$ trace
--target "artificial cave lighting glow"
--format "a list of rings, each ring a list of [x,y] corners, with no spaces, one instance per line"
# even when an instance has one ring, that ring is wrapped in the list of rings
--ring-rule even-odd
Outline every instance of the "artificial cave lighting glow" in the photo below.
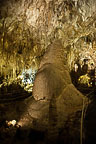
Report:
[[[23,69],[21,75],[18,75],[17,80],[20,80],[20,83],[19,84],[23,87],[25,88],[23,89],[29,92],[32,92],[33,85],[35,78],[35,76],[37,72],[36,68],[35,70],[31,68],[27,69]]]
[[[6,121],[6,124],[9,126],[15,126],[17,122],[15,121],[17,120],[14,120],[10,121]]]
[[[35,78],[36,70],[34,70],[31,68],[29,69],[24,69],[21,76],[22,82],[22,83],[27,84],[32,84],[33,83]]]

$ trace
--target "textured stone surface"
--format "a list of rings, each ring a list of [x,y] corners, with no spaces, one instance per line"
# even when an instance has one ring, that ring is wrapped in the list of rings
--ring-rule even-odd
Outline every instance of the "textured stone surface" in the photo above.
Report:
[[[67,64],[64,64],[66,57],[64,58],[61,56],[65,54],[63,53],[62,52],[62,48],[63,48],[60,41],[55,41],[49,48],[48,53],[45,54],[44,57],[41,62],[39,71],[38,72],[34,83],[33,92],[33,97],[38,101],[44,102],[42,101],[49,102],[47,108],[49,109],[48,114],[48,133],[51,140],[59,136],[59,129],[63,129],[65,131],[65,135],[67,134],[65,128],[67,123],[70,123],[70,117],[74,117],[72,119],[72,123],[75,119],[75,116],[78,111],[82,111],[83,100],[84,96],[75,88],[71,81],[71,80],[67,66]],[[77,133],[79,131],[77,130],[72,130],[72,128],[69,124],[68,128],[70,132],[70,135],[73,135],[73,133]],[[79,123],[77,127],[79,126],[80,122],[80,116],[78,119]],[[48,57],[50,57],[53,59],[48,59]],[[58,54],[58,50],[59,48],[59,52]],[[41,111],[43,110],[42,108]],[[60,53],[61,51],[61,55]],[[58,62],[58,66],[57,64]]]
[[[63,46],[62,45],[60,41],[56,41],[51,45],[50,45],[40,64],[39,70],[36,77],[34,84],[33,93],[34,98],[38,100],[41,99],[51,99],[53,96],[58,97],[62,91],[66,86],[66,85],[71,83],[71,79],[68,70],[67,65],[64,64],[65,61],[66,63],[66,57],[64,58]]]
[[[82,38],[86,39],[86,36],[90,36],[92,39],[92,45],[95,40],[96,35],[95,32],[96,26],[95,22],[96,16],[95,12],[96,6],[96,2],[93,0],[87,0],[89,1],[83,0],[69,0],[53,0],[47,0],[49,1],[41,0],[42,1],[37,0],[29,1],[31,0],[26,1],[24,0],[14,1],[16,0],[8,1],[4,0],[2,3],[0,0],[0,8],[1,12],[0,21],[0,62],[1,60],[0,66],[1,64],[0,70],[5,76],[8,75],[11,77],[13,72],[14,77],[16,77],[16,69],[18,72],[25,67],[29,68],[30,67],[34,65],[32,61],[36,60],[35,61],[35,64],[37,68],[40,60],[41,60],[40,57],[42,57],[42,53],[46,50],[47,46],[55,40],[53,39],[61,39],[63,43],[63,45],[66,51],[69,50],[67,46],[71,45],[71,52],[75,53],[78,57],[77,53],[80,53],[79,49],[82,49],[83,45],[81,45],[81,41],[77,42]],[[75,57],[73,54],[71,57],[71,61],[74,61],[73,55]],[[70,63],[72,62],[69,62],[69,67],[71,68]],[[84,44],[87,46],[88,43]],[[84,39],[83,43],[86,41]]]
[[[43,62],[43,58],[42,60],[40,68],[38,72],[34,83],[33,92],[33,97],[37,100],[35,100],[31,97],[23,101],[18,103],[18,102],[11,104],[7,105],[9,109],[5,113],[3,116],[4,119],[9,119],[7,120],[13,119],[13,118],[17,120],[19,124],[23,127],[27,127],[42,130],[48,130],[49,137],[51,136],[56,138],[56,135],[60,134],[59,133],[59,129],[61,129],[66,126],[66,122],[69,121],[69,117],[73,116],[74,118],[71,120],[74,121],[75,115],[78,111],[81,111],[83,102],[83,96],[72,84],[68,69],[67,70],[67,65],[63,65],[63,61],[62,57],[57,56],[61,54],[54,55],[56,54],[50,56],[54,58],[61,64],[57,65],[56,66],[55,61],[50,61],[50,64],[48,59],[48,63],[45,62],[47,62],[44,58],[44,64]],[[58,45],[62,50],[62,46],[60,42],[61,41],[56,41],[51,46],[51,50],[56,48],[58,52]],[[46,57],[47,53],[46,54],[44,57]],[[10,109],[14,108],[13,109],[13,110]],[[15,118],[14,116],[15,113]],[[56,133],[53,132],[55,131]]]
[[[25,0],[16,1],[14,0],[10,1],[6,1],[0,2],[0,71],[4,76],[4,77],[8,76],[10,81],[10,77],[16,78],[16,72],[20,73],[23,68],[27,68],[34,67],[34,64],[38,69],[39,61],[40,65],[34,84],[33,93],[35,100],[30,98],[21,103],[21,102],[14,104],[7,105],[8,109],[3,113],[3,117],[10,120],[14,118],[18,120],[20,124],[24,127],[24,126],[42,130],[47,128],[49,140],[50,139],[58,137],[61,128],[63,129],[64,137],[65,138],[64,142],[68,144],[67,130],[69,131],[68,135],[75,139],[75,135],[79,137],[79,130],[77,130],[80,125],[81,111],[82,109],[83,95],[72,85],[70,76],[69,71],[71,71],[74,66],[75,62],[79,59],[82,66],[82,62],[86,57],[89,58],[90,56],[95,68],[96,64],[96,51],[95,53],[96,45],[96,12],[95,14],[96,6],[96,1],[94,0],[42,0],[25,1]],[[76,115],[80,110],[80,115],[78,120],[76,119]],[[79,121],[75,127],[74,120]],[[57,39],[60,39],[60,41],[53,41]],[[3,104],[2,106],[4,111]]]

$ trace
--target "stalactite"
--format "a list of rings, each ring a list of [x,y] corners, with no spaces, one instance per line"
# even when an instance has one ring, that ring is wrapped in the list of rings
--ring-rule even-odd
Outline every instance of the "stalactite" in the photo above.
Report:
[[[2,64],[1,66],[1,70],[0,71],[2,76]]]
[[[90,42],[89,47],[89,49],[92,49],[92,42]]]
[[[17,68],[13,67],[13,79],[15,79],[16,75],[16,69]]]

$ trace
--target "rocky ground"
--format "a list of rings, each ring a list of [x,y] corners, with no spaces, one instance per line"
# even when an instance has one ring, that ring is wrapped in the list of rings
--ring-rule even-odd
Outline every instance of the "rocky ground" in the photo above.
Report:
[[[38,130],[38,125],[36,121],[34,119],[34,125],[33,127],[23,126],[19,125],[18,120],[20,119],[18,118],[17,122],[13,125],[14,124],[9,124],[7,123],[12,121],[12,119],[4,119],[2,116],[5,114],[3,113],[9,112],[10,106],[10,104],[0,104],[0,116],[1,114],[0,123],[0,144],[22,144],[32,144],[30,143],[37,144],[49,144],[53,143],[58,144],[68,144],[72,143],[75,144],[79,144],[81,139],[80,139],[81,121],[81,111],[78,111],[75,115],[71,115],[66,122],[66,123],[63,128],[59,128],[59,130],[57,130],[57,126],[56,112],[55,114],[52,108],[49,109],[52,111],[53,111],[50,116],[50,121],[49,119],[50,124],[46,129],[42,129],[42,125]],[[95,144],[95,116],[96,118],[95,111],[96,102],[95,98],[93,99],[92,99],[91,103],[86,106],[85,106],[84,110],[83,125],[82,138],[83,144],[90,144],[91,142],[94,144]],[[15,117],[12,118],[17,118],[16,113],[15,112]],[[35,109],[33,112],[37,113],[36,112]],[[10,111],[12,111],[12,106],[11,109]],[[91,96],[94,95],[93,93]],[[9,113],[6,114],[9,115]],[[19,104],[21,103],[20,101]],[[33,121],[32,118],[31,120]],[[14,106],[13,108],[15,108]]]

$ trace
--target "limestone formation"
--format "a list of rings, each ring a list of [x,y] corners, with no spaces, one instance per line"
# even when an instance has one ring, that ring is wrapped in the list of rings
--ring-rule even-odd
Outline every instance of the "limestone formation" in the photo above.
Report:
[[[82,68],[84,65],[84,60],[88,59],[88,77],[90,77],[91,81],[95,85],[93,73],[96,68],[96,4],[96,0],[7,0],[0,1],[0,89],[4,84],[8,85],[13,83],[18,84],[17,78],[21,76],[23,71],[26,70],[32,69],[37,71],[33,87],[32,96],[28,98],[18,102],[12,102],[14,98],[6,104],[0,104],[2,118],[1,119],[10,121],[15,120],[22,128],[38,130],[45,132],[50,144],[54,142],[50,141],[52,140],[56,142],[60,136],[64,136],[63,143],[68,144],[72,143],[71,140],[76,139],[76,144],[80,143],[80,129],[82,131],[82,121],[84,106],[85,96],[78,91],[72,82],[77,83],[79,78],[83,75]],[[73,71],[73,75],[76,74],[78,75],[73,76],[71,81],[70,73]],[[7,89],[5,89],[6,93],[7,95]],[[23,97],[19,90],[21,97]],[[89,130],[92,129],[90,125]],[[5,103],[6,100],[2,101]],[[94,107],[92,105],[92,110]],[[67,139],[70,137],[70,140]],[[90,111],[90,105],[89,108]],[[91,110],[90,113],[91,116]]]

